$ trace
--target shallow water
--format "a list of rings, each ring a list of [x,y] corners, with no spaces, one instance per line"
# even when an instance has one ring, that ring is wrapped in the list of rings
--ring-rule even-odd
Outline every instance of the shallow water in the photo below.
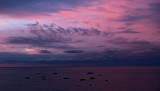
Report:
[[[0,91],[160,91],[160,67],[61,67],[57,68],[51,67],[53,68],[0,68]],[[91,73],[93,74],[88,74]]]

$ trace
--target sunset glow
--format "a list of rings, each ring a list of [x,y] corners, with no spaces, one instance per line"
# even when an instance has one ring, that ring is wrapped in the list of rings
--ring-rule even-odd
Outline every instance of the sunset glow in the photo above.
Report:
[[[74,64],[83,65],[160,65],[160,22],[160,0],[84,0],[18,0],[1,0],[0,3],[0,66],[3,66],[23,64],[22,66],[27,65],[43,65],[76,65]]]

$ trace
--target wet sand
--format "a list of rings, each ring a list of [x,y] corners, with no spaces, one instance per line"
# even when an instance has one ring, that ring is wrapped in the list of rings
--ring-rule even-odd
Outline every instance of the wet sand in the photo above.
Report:
[[[160,67],[55,67],[49,68],[0,68],[0,91],[160,91]]]

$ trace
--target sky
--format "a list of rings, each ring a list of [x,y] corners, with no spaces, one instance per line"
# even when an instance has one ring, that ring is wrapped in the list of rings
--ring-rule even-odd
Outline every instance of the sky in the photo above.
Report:
[[[160,7],[160,0],[0,0],[0,67],[22,67],[35,66],[33,67],[42,66],[159,66],[160,64]]]

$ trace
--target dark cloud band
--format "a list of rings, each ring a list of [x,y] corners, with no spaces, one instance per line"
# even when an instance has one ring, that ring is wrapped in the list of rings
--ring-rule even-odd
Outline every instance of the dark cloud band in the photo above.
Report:
[[[64,10],[69,10],[73,8],[75,8],[79,6],[83,6],[91,4],[88,2],[92,2],[94,0],[84,0],[86,1],[80,0],[0,0],[0,14],[4,14],[16,16],[16,15],[23,16],[29,15],[38,14],[46,15],[51,12],[56,12]]]

